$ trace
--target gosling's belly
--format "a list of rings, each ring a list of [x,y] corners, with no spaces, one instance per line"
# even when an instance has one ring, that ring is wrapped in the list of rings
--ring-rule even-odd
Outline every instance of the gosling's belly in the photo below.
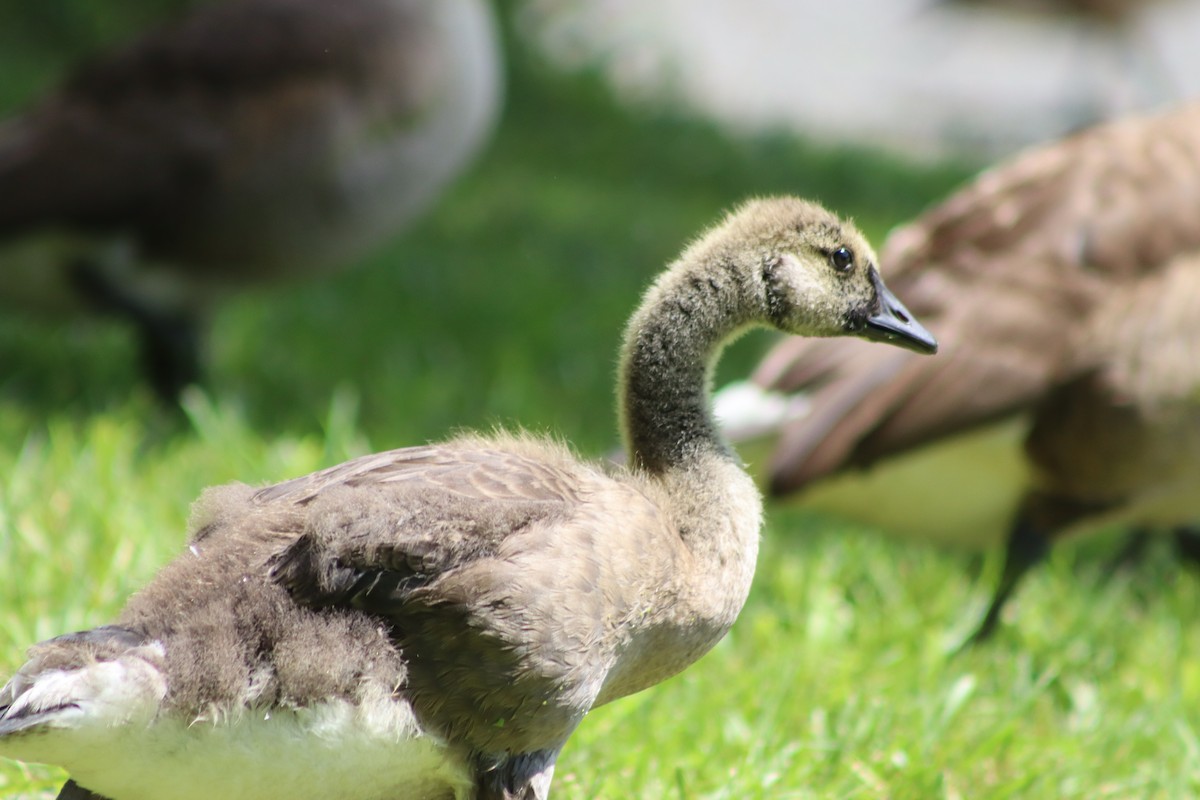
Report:
[[[61,757],[52,762],[65,766],[78,784],[113,800],[213,800],[402,800],[450,800],[467,795],[471,777],[461,754],[419,731],[407,703],[398,700],[359,709],[344,701],[332,701],[304,710],[245,711],[240,718],[192,722],[160,718],[149,725],[58,733]]]

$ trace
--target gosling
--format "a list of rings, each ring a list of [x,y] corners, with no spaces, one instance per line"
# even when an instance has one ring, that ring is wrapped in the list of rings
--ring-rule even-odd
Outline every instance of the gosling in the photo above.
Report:
[[[440,444],[369,455],[261,490],[238,484],[209,489],[195,505],[188,547],[130,602],[115,624],[44,641],[0,693],[0,754],[62,765],[72,776],[60,798],[290,800],[402,798],[473,800],[545,800],[559,751],[590,709],[652,686],[690,665],[723,637],[744,604],[754,571],[762,514],[760,493],[714,425],[707,394],[712,365],[726,341],[754,324],[808,336],[857,336],[933,353],[936,342],[883,284],[870,245],[854,227],[812,203],[787,197],[747,202],[688,247],[651,287],[627,328],[620,369],[621,426],[630,457],[627,469],[578,461],[564,446],[527,435],[465,436]]]

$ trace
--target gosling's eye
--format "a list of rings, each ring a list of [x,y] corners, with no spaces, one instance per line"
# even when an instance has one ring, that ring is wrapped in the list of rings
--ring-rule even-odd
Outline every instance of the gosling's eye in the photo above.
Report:
[[[830,264],[839,271],[846,272],[854,268],[854,257],[852,252],[846,247],[839,247],[829,254]]]

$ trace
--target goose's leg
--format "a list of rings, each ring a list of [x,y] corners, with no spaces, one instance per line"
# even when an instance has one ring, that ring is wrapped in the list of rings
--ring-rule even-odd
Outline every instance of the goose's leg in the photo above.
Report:
[[[559,749],[511,755],[498,759],[482,755],[477,758],[476,770],[477,800],[547,800]]]
[[[1191,525],[1173,527],[1170,533],[1179,557],[1187,564],[1200,565],[1200,527]],[[1139,560],[1142,556],[1150,540],[1151,532],[1150,528],[1140,527],[1134,529],[1126,545],[1117,555],[1110,564],[1110,572]]]
[[[963,646],[977,644],[987,640],[994,633],[1004,606],[1025,574],[1048,555],[1051,542],[1059,533],[1082,521],[1121,506],[1123,500],[1082,500],[1052,491],[1032,491],[1024,498],[1009,534],[1006,547],[1004,569],[989,608],[978,628]]]
[[[183,316],[160,315],[145,321],[138,320],[142,351],[143,365],[153,388],[163,402],[170,404],[177,403],[184,388],[199,381],[201,377],[200,356],[200,338],[197,325],[194,320]]]
[[[1200,565],[1200,527],[1192,525],[1174,527],[1172,534],[1177,551],[1181,559],[1191,565]]]
[[[1109,563],[1106,573],[1110,575],[1127,566],[1138,563],[1143,557],[1150,542],[1151,529],[1143,527],[1137,527],[1132,530],[1125,544]]]
[[[990,605],[979,626],[966,642],[968,646],[984,642],[993,635],[1000,619],[1004,606],[1025,574],[1044,559],[1049,551],[1050,535],[1048,531],[1034,524],[1027,514],[1022,513],[1017,518],[1009,534],[1006,545],[1004,568]]]
[[[81,787],[72,780],[67,780],[57,797],[57,800],[106,800],[108,799]]]
[[[986,641],[994,633],[1004,606],[1022,577],[1046,556],[1049,550],[1049,537],[1041,532],[1026,519],[1019,518],[1007,542],[1005,567],[989,608],[979,626],[966,644],[974,644]],[[1172,535],[1181,558],[1189,564],[1200,564],[1200,527],[1180,526],[1172,530]],[[1126,545],[1111,562],[1111,568],[1115,569],[1139,559],[1144,552],[1151,534],[1148,529],[1139,527],[1133,530]]]
[[[164,403],[174,405],[183,389],[200,379],[200,335],[196,321],[185,314],[153,308],[107,278],[97,266],[87,261],[80,261],[73,265],[70,279],[80,294],[99,311],[131,320],[138,330],[144,370],[153,388]]]

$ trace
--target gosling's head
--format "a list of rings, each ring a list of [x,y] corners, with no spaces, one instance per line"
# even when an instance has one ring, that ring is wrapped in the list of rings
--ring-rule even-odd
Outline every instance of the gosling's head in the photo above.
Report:
[[[698,257],[723,263],[735,261],[762,275],[763,311],[768,321],[785,332],[809,336],[834,336],[855,335],[932,355],[937,349],[936,340],[886,287],[878,272],[876,254],[864,236],[849,221],[843,221],[817,204],[788,196],[750,200],[731,212],[726,219],[693,246]]]

